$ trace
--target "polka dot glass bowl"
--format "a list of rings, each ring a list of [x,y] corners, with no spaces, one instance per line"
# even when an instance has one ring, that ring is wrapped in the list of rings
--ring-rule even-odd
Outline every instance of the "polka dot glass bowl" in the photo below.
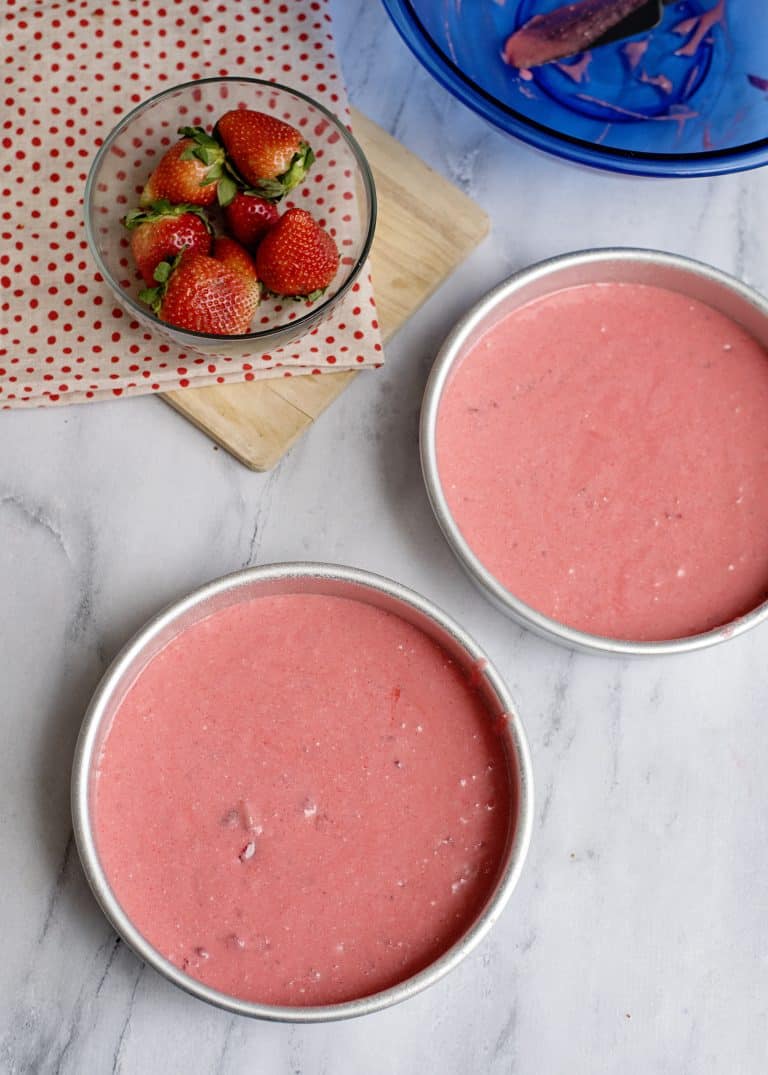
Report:
[[[364,154],[345,126],[329,110],[300,92],[271,82],[242,78],[210,78],[179,85],[154,96],[123,117],[102,144],[92,164],[84,195],[87,239],[99,271],[121,305],[140,323],[184,350],[223,358],[262,355],[295,342],[330,317],[359,274],[369,253],[375,227],[376,201],[374,182]],[[174,328],[163,322],[137,299],[142,283],[130,256],[128,234],[122,224],[123,215],[136,204],[146,180],[166,149],[179,139],[178,128],[197,124],[211,131],[220,114],[238,107],[267,112],[297,127],[312,147],[317,159],[304,181],[280,203],[281,212],[294,205],[309,210],[335,238],[341,255],[338,273],[321,298],[312,303],[267,296],[259,307],[250,333],[225,337]]]

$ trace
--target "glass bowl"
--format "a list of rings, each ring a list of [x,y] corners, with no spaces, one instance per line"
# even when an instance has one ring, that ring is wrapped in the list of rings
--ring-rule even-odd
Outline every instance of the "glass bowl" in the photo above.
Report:
[[[655,30],[523,73],[505,64],[501,55],[506,38],[535,14],[546,13],[562,5],[563,0],[509,0],[505,3],[469,4],[456,0],[383,0],[393,22],[421,63],[454,95],[494,125],[536,147],[583,164],[626,173],[661,176],[713,175],[755,167],[768,162],[768,10],[762,0],[676,0],[665,7],[662,20]]]
[[[234,77],[202,79],[169,88],[146,101],[124,116],[102,144],[91,166],[84,197],[87,240],[101,276],[128,313],[153,333],[168,339],[183,350],[212,356],[239,357],[262,354],[294,342],[330,316],[359,275],[369,253],[376,222],[376,193],[370,168],[360,147],[344,125],[322,105],[298,91],[268,81]],[[312,304],[290,298],[264,297],[253,322],[255,330],[243,335],[222,336],[171,327],[137,299],[143,283],[131,260],[128,234],[121,222],[126,212],[136,205],[146,180],[166,149],[179,139],[178,128],[197,124],[211,130],[221,113],[240,107],[271,113],[298,128],[311,145],[317,159],[305,180],[280,202],[281,212],[295,205],[308,210],[333,234],[340,252],[339,270],[323,296]]]

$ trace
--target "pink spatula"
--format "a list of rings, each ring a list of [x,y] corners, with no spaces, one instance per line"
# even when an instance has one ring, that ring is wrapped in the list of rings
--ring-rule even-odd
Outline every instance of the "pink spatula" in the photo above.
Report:
[[[579,0],[579,2],[567,4],[546,14],[536,15],[507,39],[503,54],[505,62],[519,68],[531,68],[652,29],[661,19],[664,6],[674,0]]]

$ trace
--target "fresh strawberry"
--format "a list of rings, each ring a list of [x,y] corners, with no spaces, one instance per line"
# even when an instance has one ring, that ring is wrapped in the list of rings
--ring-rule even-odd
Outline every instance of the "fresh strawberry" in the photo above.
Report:
[[[241,273],[235,271],[215,258],[195,253],[183,253],[172,262],[162,261],[155,271],[156,288],[142,290],[139,295],[140,300],[150,305],[160,319],[179,328],[215,335],[237,335],[247,333],[258,303],[258,294]]]
[[[161,261],[172,259],[184,250],[202,254],[209,254],[212,243],[212,229],[201,207],[188,204],[174,205],[162,199],[143,209],[133,209],[123,220],[124,225],[131,231],[130,246],[136,264],[144,280],[149,286],[153,286],[155,269]]]
[[[279,217],[278,209],[274,202],[266,199],[251,191],[240,191],[226,207],[224,213],[228,228],[234,237],[246,247],[254,248],[268,229],[276,223]]]
[[[325,290],[335,276],[339,263],[339,253],[333,238],[317,222],[307,210],[292,208],[286,212],[264,238],[258,248],[256,256],[256,265],[259,278],[267,289],[277,294],[315,299]]]
[[[245,248],[239,243],[228,236],[223,235],[217,237],[214,242],[213,253],[214,258],[241,277],[253,292],[256,306],[258,306],[261,296],[261,290],[254,260]]]
[[[233,197],[237,186],[224,169],[225,156],[221,145],[200,128],[185,127],[179,130],[186,137],[175,143],[163,156],[149,178],[140,198],[140,206],[147,206],[162,198],[174,204],[192,204],[210,207],[219,198],[220,204],[225,204],[227,199]]]
[[[266,113],[243,109],[226,112],[217,122],[214,133],[226,150],[230,166],[254,192],[266,198],[277,200],[301,182],[315,158],[310,147],[294,127]]]

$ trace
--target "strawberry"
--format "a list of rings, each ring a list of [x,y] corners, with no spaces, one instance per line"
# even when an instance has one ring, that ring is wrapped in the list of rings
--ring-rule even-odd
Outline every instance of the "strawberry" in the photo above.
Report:
[[[179,328],[215,335],[237,335],[247,333],[258,303],[258,294],[241,273],[235,271],[215,258],[195,253],[182,253],[172,262],[162,261],[155,271],[156,288],[142,290],[139,295],[140,300],[150,305],[160,319]]]
[[[163,156],[149,178],[141,195],[139,203],[143,208],[162,198],[174,204],[212,205],[218,197],[222,205],[235,194],[236,188],[234,181],[224,171],[224,152],[220,144],[200,128],[184,127],[179,130],[185,137],[173,145]]]
[[[261,297],[261,290],[254,260],[245,248],[239,243],[228,236],[223,235],[217,237],[214,242],[213,257],[232,271],[238,274],[245,282],[255,295],[255,303],[257,307]]]
[[[251,248],[255,247],[264,234],[279,219],[279,212],[274,202],[266,199],[251,191],[239,191],[225,209],[224,213],[228,228],[234,237],[245,246]]]
[[[188,204],[174,205],[162,199],[143,209],[133,209],[123,220],[125,227],[131,230],[130,247],[137,266],[146,284],[150,286],[154,283],[154,270],[160,262],[174,257],[184,250],[208,255],[212,244],[212,229],[202,209],[198,206]]]
[[[256,251],[256,265],[259,277],[267,289],[277,294],[315,299],[325,290],[335,276],[339,263],[339,253],[333,238],[317,222],[307,210],[292,208],[286,212],[264,238]]]
[[[301,182],[315,158],[311,148],[294,127],[266,113],[243,109],[226,112],[217,122],[214,133],[226,150],[231,168],[254,192],[266,198],[277,200]]]

